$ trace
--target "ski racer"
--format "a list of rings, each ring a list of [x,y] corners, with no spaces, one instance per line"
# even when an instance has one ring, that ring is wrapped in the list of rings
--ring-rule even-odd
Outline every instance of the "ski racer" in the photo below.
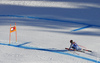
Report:
[[[74,40],[70,40],[71,45],[70,46],[68,50],[72,49],[71,48],[75,51],[81,51],[82,49],[74,42],[72,41]]]

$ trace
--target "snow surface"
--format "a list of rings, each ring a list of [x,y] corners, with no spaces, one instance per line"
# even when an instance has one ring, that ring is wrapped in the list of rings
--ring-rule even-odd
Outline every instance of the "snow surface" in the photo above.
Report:
[[[66,0],[40,0],[42,1],[36,0],[3,0],[1,1],[0,2],[0,63],[100,63],[100,48],[99,50],[100,44],[100,16],[100,1],[96,0],[86,0],[82,1],[78,0],[70,0],[72,1]],[[69,41],[71,40],[72,39],[77,43],[80,45],[84,46],[85,48],[93,51],[93,53],[85,52],[87,53],[85,53],[70,51],[65,50],[65,47],[69,47],[70,45]],[[16,21],[17,29],[17,43],[16,41],[14,31],[11,35],[11,45],[9,45],[9,41],[10,23],[13,27],[15,24]]]

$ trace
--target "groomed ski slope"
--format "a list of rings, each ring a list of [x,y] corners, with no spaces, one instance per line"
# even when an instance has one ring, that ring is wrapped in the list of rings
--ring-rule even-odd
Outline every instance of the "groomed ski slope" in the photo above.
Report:
[[[95,1],[91,0],[92,1],[85,1],[87,0],[82,1],[76,0],[77,1],[72,1],[62,0],[64,1],[56,0],[45,0],[37,1],[33,0],[23,1],[18,1],[14,0],[12,1],[9,0],[5,1],[0,1],[0,63],[100,63],[100,50],[99,48],[100,44],[99,40],[100,41],[99,37],[100,35],[100,27],[99,20],[100,20],[99,16],[100,6],[99,1]],[[85,52],[87,53],[85,53],[70,51],[65,50],[65,47],[69,47],[70,45],[69,41],[71,40],[72,39],[77,43],[80,45],[81,45],[88,49],[93,51],[93,53]],[[16,40],[14,31],[11,35],[11,43],[9,46],[9,41],[10,23],[13,27],[15,24],[16,21],[17,29],[17,42],[14,40]]]

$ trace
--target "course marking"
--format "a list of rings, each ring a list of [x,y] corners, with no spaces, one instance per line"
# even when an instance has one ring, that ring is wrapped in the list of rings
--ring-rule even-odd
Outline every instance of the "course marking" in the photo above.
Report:
[[[88,28],[93,26],[98,27],[100,27],[99,25],[95,25],[84,23],[71,21],[69,20],[70,21],[66,20],[63,20],[55,19],[43,18],[39,17],[27,16],[14,15],[0,15],[0,17],[14,17],[23,18],[27,18],[31,19],[29,18],[34,19],[47,20],[52,21],[63,22],[72,23],[76,24],[87,25],[87,26],[73,30],[71,31],[77,31]]]
[[[87,26],[76,29],[72,30],[73,31],[78,31],[84,29],[85,29],[93,26],[91,25],[87,25]]]
[[[11,44],[0,43],[0,45],[4,45],[9,46],[20,48],[28,49],[37,50],[50,52],[56,53],[60,54],[67,55],[79,58],[93,62],[100,63],[100,61],[99,61],[92,59],[84,57],[81,56],[68,53],[61,52],[64,51],[69,51],[67,50],[56,50],[46,49],[34,47],[23,46],[23,45],[29,43],[27,42],[23,44],[22,43],[19,47],[19,45],[15,45]]]

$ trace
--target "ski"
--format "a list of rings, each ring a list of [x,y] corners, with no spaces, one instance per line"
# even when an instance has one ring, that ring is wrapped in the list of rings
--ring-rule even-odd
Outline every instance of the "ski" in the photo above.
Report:
[[[82,49],[85,51],[92,52],[91,50]]]
[[[72,49],[71,49],[68,51],[73,51],[73,55],[74,54],[80,55],[77,53]],[[64,48],[68,50],[68,49],[70,48]]]
[[[91,50],[81,49],[83,50],[79,50],[78,52],[82,52],[85,53],[85,51],[89,52],[93,52]],[[64,48],[67,50],[69,50],[69,48]],[[70,49],[70,51],[75,51],[72,49]]]

